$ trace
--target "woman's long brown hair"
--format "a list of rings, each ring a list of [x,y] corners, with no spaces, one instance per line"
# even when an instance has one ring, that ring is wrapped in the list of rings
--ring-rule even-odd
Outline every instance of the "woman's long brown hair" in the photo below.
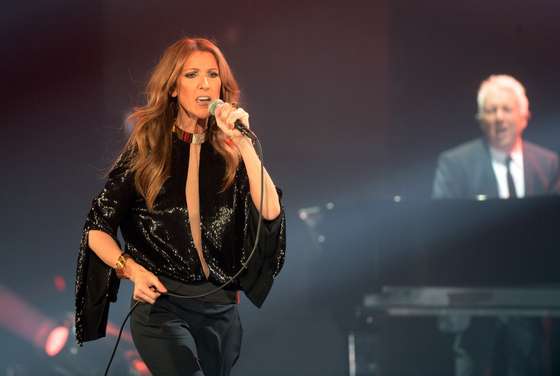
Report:
[[[217,61],[222,85],[219,99],[236,105],[239,99],[239,87],[224,56],[215,44],[205,38],[185,38],[176,42],[167,48],[152,73],[146,88],[146,105],[136,108],[128,119],[133,125],[133,130],[125,146],[123,151],[132,151],[128,166],[133,173],[136,190],[144,197],[149,210],[153,210],[155,200],[170,172],[172,136],[172,128],[178,113],[177,99],[171,96],[184,64],[194,51],[203,51],[212,53]],[[223,189],[227,188],[232,184],[239,162],[239,155],[225,143],[225,136],[218,127],[208,125],[208,139],[212,145],[225,160],[226,166]]]

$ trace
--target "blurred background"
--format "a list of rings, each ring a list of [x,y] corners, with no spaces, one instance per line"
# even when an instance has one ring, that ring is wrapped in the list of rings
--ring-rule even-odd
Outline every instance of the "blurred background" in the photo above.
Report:
[[[167,45],[184,36],[204,36],[215,40],[227,57],[242,88],[242,104],[251,115],[251,125],[262,141],[266,164],[277,185],[284,189],[288,242],[286,265],[264,307],[258,310],[244,299],[240,308],[245,332],[242,353],[233,375],[345,375],[349,373],[348,329],[338,314],[315,304],[327,279],[333,286],[340,277],[353,272],[342,267],[325,268],[319,245],[330,237],[318,239],[305,213],[311,209],[330,210],[346,203],[367,205],[376,200],[429,198],[438,153],[481,134],[475,118],[477,89],[482,79],[493,73],[508,73],[519,79],[527,89],[532,117],[524,138],[560,152],[560,112],[558,104],[560,88],[560,2],[549,0],[446,1],[442,0],[302,1],[267,2],[252,0],[225,2],[99,0],[86,2],[51,0],[5,4],[1,15],[2,131],[0,154],[1,183],[0,344],[0,375],[66,375],[101,374],[115,340],[113,336],[76,348],[72,334],[49,337],[53,329],[70,325],[73,308],[74,273],[81,230],[92,198],[102,187],[104,174],[125,140],[124,120],[133,106],[143,103],[142,89],[150,72]],[[130,341],[125,338],[118,351],[112,375],[144,374]],[[127,312],[131,291],[126,281],[110,311],[110,322],[119,327]],[[340,233],[351,233],[357,224],[347,220],[336,225]],[[54,357],[47,354],[48,337],[54,342]],[[353,258],[352,249],[341,248],[345,258]],[[342,302],[337,308],[351,312],[353,307]]]

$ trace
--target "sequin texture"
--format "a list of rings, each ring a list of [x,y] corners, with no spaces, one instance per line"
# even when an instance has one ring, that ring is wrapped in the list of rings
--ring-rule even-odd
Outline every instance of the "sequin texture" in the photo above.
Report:
[[[164,276],[186,283],[205,279],[191,234],[185,197],[186,177],[190,145],[174,137],[172,149],[171,172],[154,204],[154,210],[148,211],[144,199],[135,191],[132,173],[127,169],[128,153],[121,156],[110,173],[104,188],[93,201],[83,230],[78,257],[76,279],[76,335],[79,343],[100,337],[105,334],[106,317],[109,302],[116,300],[119,282],[113,270],[100,261],[88,245],[87,234],[92,229],[104,231],[117,240],[117,232],[119,228],[124,240],[124,250],[137,262],[155,274]],[[209,281],[223,283],[232,277],[246,260],[254,242],[257,212],[249,193],[248,180],[244,165],[240,163],[233,185],[221,193],[225,164],[222,157],[214,150],[209,142],[201,145],[199,179],[202,249],[210,271]],[[267,267],[257,267],[276,277],[283,265],[285,254],[285,217],[283,209],[278,219],[264,222],[259,245],[259,253],[254,262],[265,263]],[[241,279],[228,288],[247,290],[245,280]],[[256,304],[263,304],[259,297]],[[266,260],[262,259],[262,255],[268,255]]]

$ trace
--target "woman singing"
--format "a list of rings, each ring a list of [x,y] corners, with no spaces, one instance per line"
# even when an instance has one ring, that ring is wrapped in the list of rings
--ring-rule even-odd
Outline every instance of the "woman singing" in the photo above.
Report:
[[[133,302],[141,302],[131,315],[131,329],[134,342],[141,356],[154,375],[229,375],[240,353],[242,331],[237,308],[237,291],[242,289],[254,304],[261,306],[284,262],[285,248],[285,221],[278,191],[265,169],[262,188],[260,161],[251,141],[233,127],[236,119],[249,126],[249,114],[237,106],[239,95],[238,85],[228,64],[218,47],[206,39],[185,38],[168,47],[152,73],[146,88],[147,104],[134,110],[131,118],[134,128],[120,156],[111,170],[104,188],[94,200],[84,228],[78,260],[76,286],[76,335],[79,343],[105,336],[109,303],[116,300],[120,277],[128,279],[134,284]],[[262,216],[264,220],[260,230],[259,244],[245,271],[225,288],[196,299],[181,298],[174,295],[202,295],[229,281],[247,260],[255,242],[262,191]],[[217,108],[214,117],[209,114],[209,104],[218,98],[226,102]],[[121,247],[116,236],[120,227],[125,247]]]

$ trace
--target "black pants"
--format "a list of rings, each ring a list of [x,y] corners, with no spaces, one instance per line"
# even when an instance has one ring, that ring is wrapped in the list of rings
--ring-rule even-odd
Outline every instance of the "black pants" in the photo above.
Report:
[[[242,329],[236,304],[218,304],[188,299],[181,299],[162,295],[153,305],[141,303],[134,311],[131,318],[131,330],[134,343],[140,355],[154,376],[229,376],[233,366],[239,357],[242,337]]]

